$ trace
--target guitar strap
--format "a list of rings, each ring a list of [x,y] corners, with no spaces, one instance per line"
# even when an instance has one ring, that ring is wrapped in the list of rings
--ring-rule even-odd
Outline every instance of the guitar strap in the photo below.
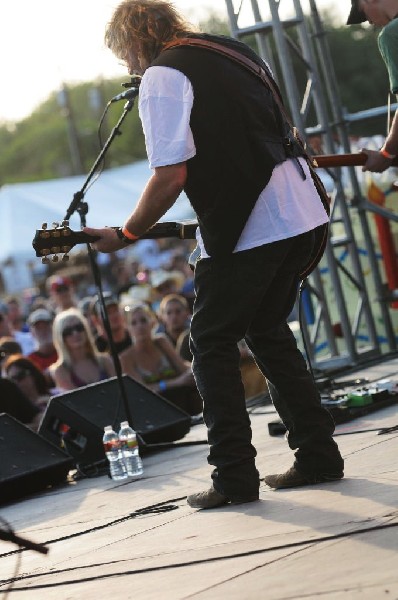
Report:
[[[221,54],[233,60],[248,70],[262,81],[271,92],[282,114],[290,128],[291,134],[302,150],[303,157],[307,162],[313,182],[327,214],[330,215],[330,198],[327,193],[321,180],[316,172],[314,167],[318,166],[315,160],[309,156],[299,135],[297,128],[293,126],[285,108],[281,97],[279,91],[271,77],[267,74],[266,70],[254,61],[242,54],[230,48],[216,42],[211,41],[198,38],[180,38],[167,44],[162,48],[165,50],[181,46],[185,46],[198,47]],[[324,226],[316,227],[315,234],[316,239],[313,252],[309,262],[300,275],[300,279],[305,279],[318,264],[324,252],[327,240],[328,232],[328,222]]]

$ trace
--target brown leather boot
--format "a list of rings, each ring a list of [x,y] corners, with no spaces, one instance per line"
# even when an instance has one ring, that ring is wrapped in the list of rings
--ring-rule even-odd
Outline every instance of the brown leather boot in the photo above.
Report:
[[[329,482],[342,479],[344,475],[344,472],[334,473],[324,473],[315,475],[311,478],[308,478],[303,475],[293,466],[284,473],[265,476],[264,480],[266,484],[272,488],[277,489],[290,488]]]
[[[209,489],[202,492],[190,495],[187,498],[187,502],[192,508],[205,509],[215,508],[224,505],[231,503],[232,504],[239,504],[256,501],[260,498],[258,496],[238,497],[232,500],[216,491],[213,486]]]

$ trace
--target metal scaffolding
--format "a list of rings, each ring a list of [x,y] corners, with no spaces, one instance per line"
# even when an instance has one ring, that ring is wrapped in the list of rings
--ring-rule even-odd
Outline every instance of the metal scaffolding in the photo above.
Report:
[[[310,362],[319,370],[331,370],[354,366],[382,356],[387,352],[395,351],[397,347],[390,306],[392,297],[383,282],[378,259],[378,251],[369,221],[369,211],[381,214],[397,222],[397,216],[386,209],[372,204],[363,197],[355,167],[326,169],[331,185],[332,206],[330,236],[324,257],[319,267],[310,277],[304,292],[304,322],[301,333]],[[245,42],[249,36],[254,36],[258,53],[270,66],[282,90],[293,121],[310,147],[314,136],[321,136],[323,152],[327,154],[351,153],[348,124],[355,117],[343,113],[338,88],[325,30],[314,0],[263,0],[259,3],[255,0],[225,0],[232,35]],[[251,25],[239,26],[243,15],[247,18],[249,9]],[[370,275],[365,277],[364,259]],[[282,10],[287,10],[289,14],[282,14]],[[305,15],[302,6],[306,7]]]

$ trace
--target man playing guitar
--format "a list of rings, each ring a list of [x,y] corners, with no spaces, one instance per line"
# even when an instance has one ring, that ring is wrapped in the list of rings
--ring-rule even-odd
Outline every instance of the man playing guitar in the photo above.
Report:
[[[327,226],[328,216],[315,188],[303,151],[281,109],[282,101],[267,65],[247,46],[231,38],[197,33],[167,0],[124,0],[115,10],[106,32],[105,42],[118,58],[124,60],[130,73],[141,73],[139,108],[152,175],[136,207],[119,230],[85,228],[85,232],[100,237],[93,245],[98,251],[111,252],[135,241],[159,220],[184,189],[198,217],[197,239],[201,252],[195,266],[195,298],[190,338],[195,380],[204,403],[204,414],[210,448],[208,462],[214,466],[211,489],[188,496],[188,504],[195,508],[212,508],[229,503],[251,502],[259,498],[259,475],[255,463],[256,450],[251,441],[252,434],[239,367],[238,341],[245,339],[260,369],[268,381],[273,401],[287,428],[289,448],[296,450],[294,465],[285,473],[265,476],[266,483],[273,488],[294,487],[337,480],[343,477],[343,460],[333,437],[334,423],[328,411],[321,405],[320,396],[286,321],[295,303],[300,279],[311,259],[316,234]],[[266,74],[272,85],[267,85],[259,74]]]

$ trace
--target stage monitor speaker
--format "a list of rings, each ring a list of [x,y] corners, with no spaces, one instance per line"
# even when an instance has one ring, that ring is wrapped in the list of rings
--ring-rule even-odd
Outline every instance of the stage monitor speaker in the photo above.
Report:
[[[76,460],[76,465],[89,465],[104,459],[104,453],[102,441],[104,427],[108,425],[119,426],[120,422],[127,419],[121,391],[116,376],[107,380],[74,390],[51,398],[39,428],[39,434],[55,444],[63,444],[66,449]],[[127,375],[123,375],[123,381],[133,422],[132,425],[145,443],[140,447],[144,452],[146,445],[172,442],[185,436],[191,425],[190,416],[182,410]]]
[[[3,413],[0,416],[0,504],[30,494],[52,485],[58,484],[65,481],[69,470],[73,468],[74,460],[62,450],[43,438],[15,419],[7,414]]]

